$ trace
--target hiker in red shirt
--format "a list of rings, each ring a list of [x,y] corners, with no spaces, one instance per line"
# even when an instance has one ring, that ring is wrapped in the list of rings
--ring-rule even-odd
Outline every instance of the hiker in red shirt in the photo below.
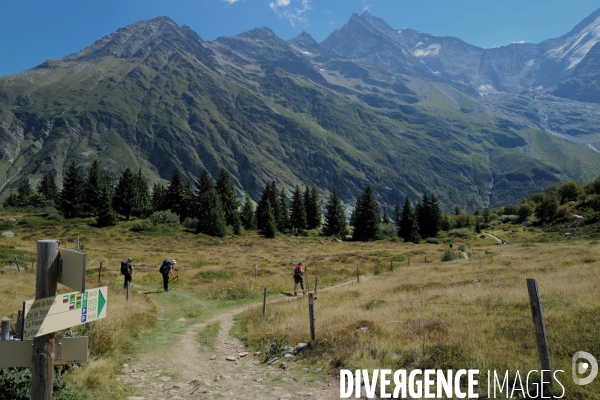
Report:
[[[295,266],[294,271],[294,296],[298,295],[297,294],[296,290],[298,282],[300,285],[302,289],[303,295],[306,294],[304,286],[304,281],[303,277],[304,271],[302,260]]]

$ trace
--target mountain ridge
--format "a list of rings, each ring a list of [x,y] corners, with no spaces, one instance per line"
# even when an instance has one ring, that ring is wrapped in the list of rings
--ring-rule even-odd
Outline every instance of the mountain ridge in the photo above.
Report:
[[[24,177],[35,183],[41,175],[55,170],[60,184],[64,167],[74,160],[84,167],[97,158],[105,170],[116,174],[124,168],[141,168],[149,180],[168,179],[174,167],[182,169],[186,178],[194,181],[205,168],[216,178],[220,168],[228,169],[239,191],[248,190],[256,200],[265,184],[273,180],[288,190],[299,184],[317,186],[324,196],[336,186],[345,201],[351,204],[366,184],[372,185],[382,205],[389,208],[409,197],[416,201],[424,191],[436,193],[447,211],[456,205],[471,210],[516,201],[528,193],[569,179],[586,180],[599,173],[591,127],[569,115],[577,103],[527,88],[517,94],[512,88],[536,78],[522,74],[523,62],[510,65],[515,49],[532,49],[530,44],[492,51],[483,71],[475,62],[479,49],[453,37],[436,37],[409,30],[395,30],[371,13],[354,14],[346,25],[319,44],[306,32],[285,42],[267,27],[207,42],[189,28],[162,17],[129,25],[62,59],[50,60],[22,73],[0,77],[0,174],[5,176],[4,193]],[[555,131],[561,120],[568,120],[569,132]],[[590,116],[597,110],[590,104]]]

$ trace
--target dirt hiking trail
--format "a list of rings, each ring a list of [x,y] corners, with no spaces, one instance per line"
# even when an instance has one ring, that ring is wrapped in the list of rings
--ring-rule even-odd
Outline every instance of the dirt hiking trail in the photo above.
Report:
[[[237,314],[243,312],[247,306],[230,310],[201,323],[189,327],[184,334],[179,336],[167,347],[149,353],[141,354],[134,364],[124,364],[122,374],[118,379],[125,385],[137,388],[138,396],[123,397],[128,400],[176,400],[189,399],[268,400],[322,399],[326,400],[339,398],[339,381],[316,370],[298,366],[293,359],[282,358],[272,365],[264,365],[259,358],[247,352],[245,344],[240,340],[231,336],[229,332],[234,323],[233,317]],[[219,322],[220,328],[214,349],[203,345],[196,340],[200,331],[208,325]],[[307,301],[307,296],[277,298],[267,302],[296,301]],[[356,282],[351,281],[319,290],[321,291],[331,290]],[[371,277],[361,276],[361,281]]]

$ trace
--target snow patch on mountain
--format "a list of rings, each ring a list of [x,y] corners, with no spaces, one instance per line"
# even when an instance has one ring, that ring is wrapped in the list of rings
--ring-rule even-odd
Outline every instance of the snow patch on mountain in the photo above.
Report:
[[[569,63],[567,70],[576,67],[595,44],[600,41],[600,17],[593,22],[594,23],[588,25],[577,34],[566,39],[566,41],[559,47],[550,50],[545,54],[550,58],[561,60],[566,59]]]
[[[441,45],[439,44],[432,44],[427,47],[423,49],[416,49],[413,53],[414,56],[418,57],[422,57],[433,56],[438,55],[441,49]],[[420,41],[418,45],[422,44]]]

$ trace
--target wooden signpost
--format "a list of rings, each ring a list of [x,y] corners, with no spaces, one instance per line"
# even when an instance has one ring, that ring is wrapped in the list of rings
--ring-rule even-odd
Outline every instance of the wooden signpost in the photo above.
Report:
[[[19,311],[20,316],[17,331],[20,335],[21,340],[0,340],[0,368],[15,367],[32,367],[32,383],[31,398],[35,400],[51,400],[53,395],[53,366],[59,364],[86,363],[88,359],[88,337],[75,337],[55,339],[54,332],[106,317],[108,287],[85,290],[86,268],[86,254],[79,251],[60,249],[57,240],[38,240],[37,245],[37,262],[35,299],[23,301],[23,309]],[[56,295],[58,282],[76,291],[74,292]]]

